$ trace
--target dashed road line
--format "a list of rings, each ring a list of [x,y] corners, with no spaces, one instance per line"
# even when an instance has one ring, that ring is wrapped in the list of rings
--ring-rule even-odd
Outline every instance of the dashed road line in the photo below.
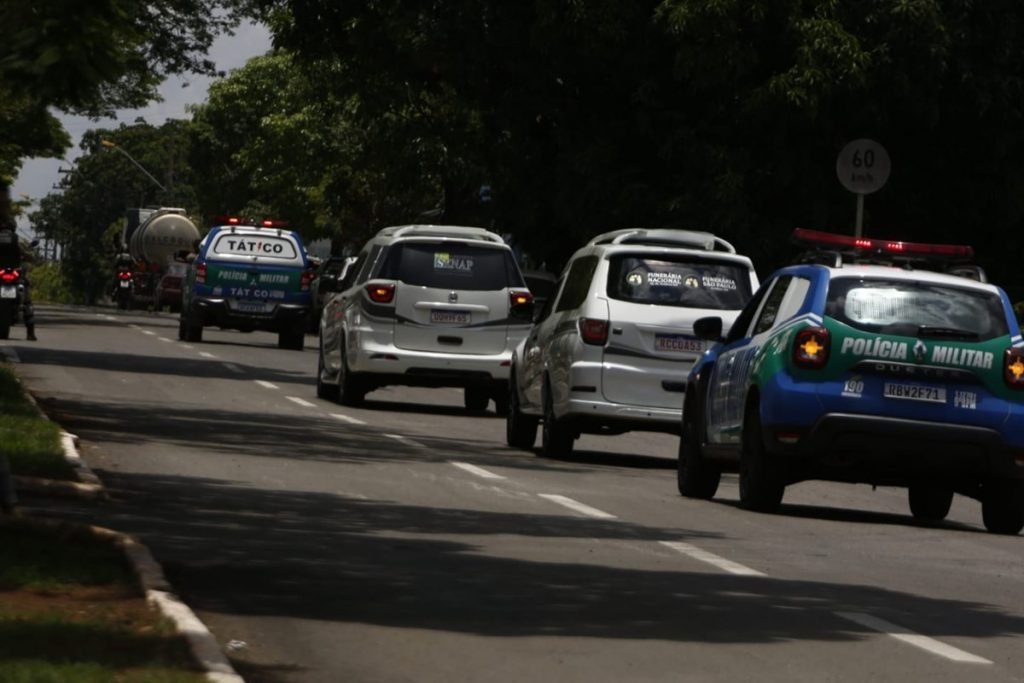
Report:
[[[290,401],[304,407],[311,408],[316,408],[315,404],[299,397],[289,396],[284,397]]]
[[[2,347],[0,350],[8,361],[12,363],[19,363],[21,362],[20,358],[17,353],[13,348],[7,347]]]
[[[331,413],[331,417],[335,418],[353,425],[366,425],[367,423],[363,420],[339,413]]]
[[[239,374],[243,374],[244,370],[240,367],[234,363],[224,362],[223,366],[232,372]]]
[[[402,442],[415,447],[421,448],[425,448],[424,445],[414,440],[408,438],[402,435],[394,434],[388,434],[386,433],[382,436],[389,438]]]
[[[504,480],[506,477],[496,474],[485,469],[468,463],[450,461],[450,464],[465,471],[485,479],[494,480]]]
[[[948,660],[961,663],[992,664],[991,661],[934,639],[914,632],[892,623],[868,614],[852,612],[837,612],[836,615],[844,619],[879,632]]]
[[[173,341],[169,338],[163,337],[158,337],[158,340],[162,342],[166,342],[169,343]]]
[[[734,575],[749,576],[764,576],[766,574],[701,549],[688,543],[672,541],[660,541],[661,544],[693,559],[709,564]]]
[[[142,333],[147,335],[154,336],[158,333],[151,330],[150,330],[139,328]]]
[[[276,389],[280,388],[278,386],[268,381],[262,380],[254,380],[257,384],[265,388],[270,389]]]
[[[542,498],[563,506],[581,514],[598,519],[616,519],[615,515],[600,510],[592,507],[568,497],[556,494],[537,494]]]
[[[109,321],[115,321],[119,320],[115,317],[110,315],[104,314],[97,314],[101,317]]]
[[[217,358],[214,354],[204,351],[200,351],[198,355],[204,358],[213,359]]]
[[[189,349],[194,349],[194,346],[188,344],[184,344],[183,343],[182,348]]]

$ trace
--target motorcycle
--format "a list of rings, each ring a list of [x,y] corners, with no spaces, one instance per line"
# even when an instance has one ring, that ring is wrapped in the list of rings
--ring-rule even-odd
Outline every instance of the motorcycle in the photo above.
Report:
[[[129,270],[119,270],[117,274],[117,283],[115,295],[117,305],[119,309],[126,310],[130,308],[133,300],[134,292],[133,272]]]
[[[0,268],[0,339],[8,339],[10,334],[10,328],[19,321],[24,297],[24,285],[21,268],[13,267]]]

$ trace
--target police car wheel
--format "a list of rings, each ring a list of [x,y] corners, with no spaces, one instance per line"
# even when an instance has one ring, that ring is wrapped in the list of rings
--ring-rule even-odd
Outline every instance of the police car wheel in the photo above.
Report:
[[[550,396],[550,389],[545,385],[544,394],[544,418],[542,432],[542,441],[541,456],[548,457],[567,456],[571,454],[575,438],[573,433],[565,423],[560,421],[554,416],[553,407],[553,402]]]
[[[917,484],[908,487],[908,497],[910,509],[914,518],[918,520],[936,522],[944,520],[949,512],[953,496],[953,489],[933,484]]]
[[[761,512],[775,512],[780,505],[786,489],[776,463],[773,463],[765,448],[758,404],[754,402],[747,406],[742,433],[742,449],[740,463],[739,485],[741,506],[749,510]]]
[[[511,447],[527,450],[533,448],[536,437],[538,422],[537,418],[524,415],[521,411],[514,374],[510,378],[507,402],[508,406],[506,414],[506,442]]]
[[[679,450],[677,464],[677,486],[680,494],[686,497],[708,500],[714,497],[720,484],[721,474],[720,468],[702,457],[701,437],[694,422],[696,417],[687,420],[684,430],[679,442]]]
[[[1024,483],[1016,481],[997,481],[986,485],[982,497],[982,511],[984,527],[990,532],[999,534],[1016,535],[1024,528]]]

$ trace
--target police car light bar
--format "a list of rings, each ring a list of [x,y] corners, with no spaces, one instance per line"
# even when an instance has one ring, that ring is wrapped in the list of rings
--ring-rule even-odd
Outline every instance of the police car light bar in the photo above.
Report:
[[[792,235],[792,241],[798,244],[825,249],[844,250],[851,250],[873,255],[924,257],[951,259],[974,259],[974,249],[967,245],[933,244],[848,236],[802,228],[795,228]]]
[[[214,222],[218,225],[239,226],[247,226],[273,228],[285,228],[289,225],[287,221],[274,219],[263,219],[258,221],[237,216],[218,215],[213,217]]]

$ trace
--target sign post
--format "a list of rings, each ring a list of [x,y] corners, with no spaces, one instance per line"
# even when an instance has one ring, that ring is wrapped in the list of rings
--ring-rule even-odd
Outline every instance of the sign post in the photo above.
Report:
[[[861,237],[863,229],[864,196],[876,192],[886,184],[891,171],[890,157],[884,147],[876,141],[869,139],[857,139],[844,146],[837,158],[836,167],[837,176],[845,189],[857,195],[855,237]]]

